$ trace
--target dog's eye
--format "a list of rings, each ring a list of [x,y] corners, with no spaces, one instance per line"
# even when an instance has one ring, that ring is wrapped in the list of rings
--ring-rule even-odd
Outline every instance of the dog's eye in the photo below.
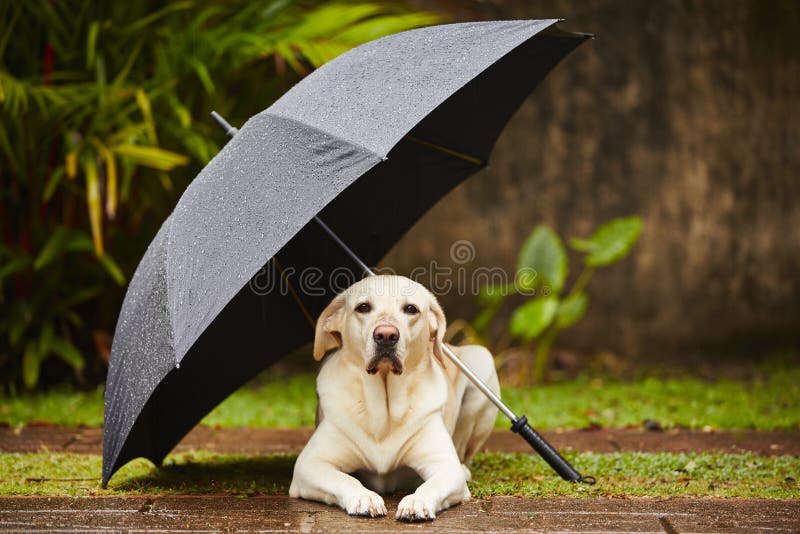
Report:
[[[356,312],[361,313],[367,313],[371,311],[371,306],[369,303],[366,302],[359,304],[355,309]]]
[[[409,304],[405,306],[403,311],[407,314],[412,315],[419,313],[418,309],[415,305]]]

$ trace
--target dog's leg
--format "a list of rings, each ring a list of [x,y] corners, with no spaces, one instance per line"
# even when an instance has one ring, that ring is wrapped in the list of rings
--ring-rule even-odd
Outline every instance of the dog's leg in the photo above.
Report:
[[[437,512],[452,506],[469,500],[470,495],[466,482],[465,474],[449,435],[442,421],[436,420],[431,422],[418,434],[414,444],[406,454],[403,463],[415,470],[425,482],[417,488],[414,493],[405,497],[400,501],[396,514],[397,520],[410,521],[434,520]]]
[[[339,446],[344,440],[338,440],[323,421],[299,456],[295,464],[293,477],[289,492],[291,497],[319,501],[329,504],[336,504],[351,515],[375,517],[385,516],[387,512],[383,499],[376,493],[364,487],[357,479],[341,470],[343,466],[352,466],[351,471],[356,471],[355,458],[346,448]]]
[[[464,376],[460,376],[459,380],[464,391],[455,428],[453,434],[453,441],[459,457],[464,464],[468,465],[475,453],[479,451],[489,436],[496,420],[498,410],[493,403]],[[458,355],[489,387],[495,394],[500,395],[499,382],[491,353],[484,347],[473,345],[469,346],[458,347]]]

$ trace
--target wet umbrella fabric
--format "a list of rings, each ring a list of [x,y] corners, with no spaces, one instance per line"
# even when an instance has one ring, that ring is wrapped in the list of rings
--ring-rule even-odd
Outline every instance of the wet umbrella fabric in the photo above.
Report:
[[[313,321],[338,287],[360,278],[361,271],[312,220],[318,213],[369,265],[377,262],[415,221],[450,189],[485,166],[492,147],[509,118],[542,78],[587,36],[559,31],[554,20],[471,23],[437,26],[401,33],[362,45],[316,70],[266,110],[251,118],[189,186],[147,250],[130,283],[117,324],[106,388],[103,462],[103,485],[125,462],[144,456],[157,464],[205,414],[255,374],[313,337]]]

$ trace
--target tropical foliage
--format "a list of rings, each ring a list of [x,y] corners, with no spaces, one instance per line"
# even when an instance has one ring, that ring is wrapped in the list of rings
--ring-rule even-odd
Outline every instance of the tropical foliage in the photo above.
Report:
[[[521,382],[527,382],[530,378],[539,383],[545,378],[549,363],[551,347],[560,331],[570,327],[582,318],[588,307],[589,299],[585,289],[597,268],[608,266],[626,257],[637,241],[643,224],[638,216],[615,219],[602,225],[587,239],[572,238],[569,246],[583,255],[583,269],[569,290],[564,294],[569,269],[567,251],[559,235],[546,225],[537,226],[522,246],[519,254],[517,274],[513,283],[501,287],[493,286],[482,288],[478,301],[482,309],[471,325],[477,335],[485,339],[490,325],[505,303],[508,295],[519,294],[526,296],[525,301],[514,309],[508,327],[511,336],[523,344],[526,354],[534,352],[532,377],[528,359],[524,359],[521,369]]]
[[[384,2],[316,2],[217,0],[111,2],[85,1],[0,2],[0,325],[0,381],[8,388],[36,386],[43,371],[58,377],[71,368],[78,380],[102,377],[112,330],[125,285],[147,245],[189,181],[218,150],[225,138],[207,116],[215,108],[237,125],[264,108],[302,76],[351,47],[390,33],[438,22],[439,16]]]

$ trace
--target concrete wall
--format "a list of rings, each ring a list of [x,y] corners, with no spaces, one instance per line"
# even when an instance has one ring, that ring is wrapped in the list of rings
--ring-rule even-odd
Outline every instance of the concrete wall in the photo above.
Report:
[[[466,182],[431,210],[384,261],[404,273],[433,259],[451,265],[449,248],[456,239],[470,239],[478,255],[467,269],[490,264],[513,270],[518,248],[533,226],[544,221],[565,236],[586,236],[597,224],[616,216],[639,213],[645,224],[642,240],[628,259],[597,274],[590,288],[591,302],[586,319],[561,337],[560,345],[587,352],[605,348],[632,357],[673,355],[698,349],[759,350],[800,340],[800,54],[800,2],[566,1],[455,2],[419,2],[424,6],[450,9],[457,20],[566,17],[565,29],[597,34],[559,65],[518,112],[499,141],[489,168]],[[442,297],[450,318],[475,316],[474,297],[451,294]],[[573,260],[571,279],[579,274]]]

